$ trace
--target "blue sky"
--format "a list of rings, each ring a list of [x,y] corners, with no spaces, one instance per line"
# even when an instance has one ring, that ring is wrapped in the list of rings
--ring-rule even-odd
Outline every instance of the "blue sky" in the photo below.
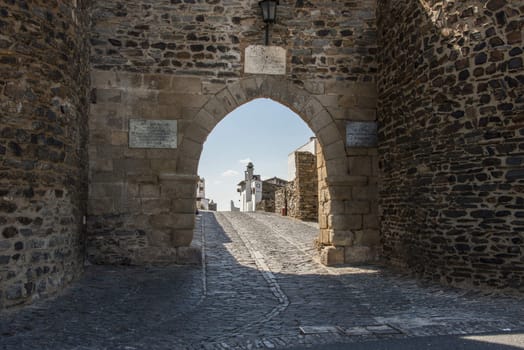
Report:
[[[244,172],[247,162],[251,161],[254,165],[256,174],[260,174],[265,179],[276,176],[287,180],[287,155],[308,142],[313,133],[301,118],[288,108],[269,99],[256,99],[237,108],[222,120],[211,133],[205,143],[199,164],[199,175],[206,179],[206,197],[218,203],[218,210],[230,210],[230,200],[234,200],[237,208],[239,196],[236,190],[236,185],[243,180]]]

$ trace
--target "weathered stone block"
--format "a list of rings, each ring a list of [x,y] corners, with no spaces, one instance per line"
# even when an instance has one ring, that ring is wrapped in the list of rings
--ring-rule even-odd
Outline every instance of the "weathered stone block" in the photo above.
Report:
[[[325,93],[325,89],[324,85],[326,85],[322,82],[311,80],[309,80],[304,83],[304,87],[306,90],[308,92],[315,95],[321,95]]]
[[[173,211],[173,212],[180,213],[189,213],[194,214],[196,210],[196,205],[195,201],[191,197],[190,199],[186,199],[174,198],[172,201],[171,207]]]
[[[353,108],[346,108],[345,113],[346,119],[357,121],[375,121],[377,120],[376,109],[374,108],[370,108],[357,107]]]
[[[114,201],[110,198],[93,198],[88,201],[88,213],[91,215],[102,215],[102,214],[114,212],[115,208],[114,205]]]
[[[368,176],[372,174],[372,166],[371,168],[372,161],[372,157],[366,156],[348,156],[349,173],[352,175],[368,175]]]
[[[156,172],[171,171],[175,172],[177,163],[176,159],[152,159],[150,165],[151,163],[151,169]]]
[[[344,201],[335,200],[331,200],[324,203],[323,204],[323,211],[324,213],[333,214],[343,214],[346,212],[345,205]]]
[[[365,200],[358,200],[354,199],[356,200],[351,200],[345,201],[345,212],[349,214],[366,214],[370,213],[370,202]],[[363,225],[366,227],[366,224]]]
[[[378,229],[379,227],[379,218],[377,215],[371,214],[369,215],[364,215],[363,218],[363,227],[366,228]]]
[[[165,212],[169,210],[169,206],[171,201],[168,199],[163,199],[165,198],[159,199],[155,198],[153,199],[141,199],[141,211],[146,214],[156,214]]]
[[[358,230],[354,231],[354,245],[359,246],[378,247],[380,244],[380,234],[378,229],[365,229],[363,230]]]
[[[201,126],[201,127],[209,132],[211,132],[216,125],[217,124],[217,120],[208,112],[203,109],[198,112],[193,121],[195,123]]]
[[[103,103],[107,102],[112,103],[118,103],[122,102],[123,96],[122,97],[122,92],[120,89],[114,88],[100,88],[96,89],[96,99],[97,103]]]
[[[326,94],[324,95],[316,96],[316,98],[320,103],[322,106],[327,107],[339,107],[340,105],[339,101],[340,97],[339,95],[332,94],[328,95]]]
[[[325,160],[325,162],[326,176],[323,176],[323,178],[328,177],[341,177],[348,176],[348,165],[347,160],[344,156],[344,158]]]
[[[208,98],[204,95],[192,94],[185,94],[162,91],[158,95],[158,103],[162,105],[174,105],[178,106],[189,107],[200,108],[205,105]]]
[[[177,247],[173,243],[171,238],[172,234],[172,229],[168,229],[164,228],[160,229],[156,229],[150,228],[152,229],[147,230],[146,233],[148,240],[148,245],[155,247],[162,247],[160,248],[169,247]]]
[[[320,259],[321,263],[327,266],[339,265],[344,263],[344,248],[342,247],[327,246],[322,249],[320,255]]]
[[[137,89],[142,87],[143,75],[144,74],[125,72],[116,72],[117,85],[121,88],[126,89]]]
[[[147,149],[146,152],[146,158],[150,159],[150,160],[154,159],[167,160],[173,160],[177,159],[178,151],[179,150],[173,149]]]
[[[355,238],[355,236],[353,232],[348,230],[330,230],[330,243],[336,246],[349,246],[353,245],[353,242]]]
[[[151,173],[151,168],[149,159],[115,159],[113,162],[114,169],[119,169],[123,170],[126,174],[146,174]]]
[[[167,90],[171,88],[171,78],[169,75],[149,74],[145,74],[143,77],[143,88],[147,89],[156,90]]]
[[[377,253],[375,249],[371,247],[355,246],[350,247],[345,247],[345,255],[344,257],[345,263],[354,264],[366,263],[378,260],[377,259]]]
[[[140,197],[145,198],[156,198],[160,197],[160,186],[151,184],[141,184],[139,187],[139,193]]]
[[[376,200],[378,197],[378,190],[376,186],[363,186],[361,187],[353,187],[352,190],[352,197],[357,200]]]
[[[361,229],[363,220],[362,219],[362,215],[328,215],[328,227],[337,230],[346,230]]]
[[[304,107],[301,114],[306,121],[310,121],[314,119],[316,115],[320,113],[325,110],[324,109],[324,108],[320,102],[315,98],[310,98]]]
[[[92,87],[101,88],[113,88],[117,86],[117,77],[116,73],[112,71],[96,70],[91,70],[90,74],[91,84]]]
[[[193,238],[193,232],[192,228],[191,230],[176,229],[171,235],[171,242],[172,246],[177,247],[188,247],[190,244]]]
[[[229,110],[223,105],[221,100],[220,100],[215,97],[213,97],[205,104],[204,109],[207,112],[215,118],[215,119],[220,120],[228,114]]]
[[[196,184],[194,185],[185,183],[162,181],[161,194],[163,198],[191,199],[196,197]]]
[[[333,200],[339,200],[341,201],[348,200],[352,199],[352,191],[353,187],[351,186],[344,186],[340,185],[336,184],[338,185],[332,185],[329,187],[329,191],[330,199]]]
[[[362,108],[366,108],[371,109],[376,108],[377,104],[377,98],[375,97],[362,96],[358,96],[357,101],[357,103],[358,107]]]
[[[185,214],[181,213],[163,213],[165,214],[152,215],[149,220],[152,227],[159,228],[173,228],[185,229],[189,228],[192,229],[194,225],[195,215],[194,213]]]
[[[328,215],[319,215],[319,225],[320,229],[325,229],[329,227],[328,224]]]
[[[225,110],[226,114],[222,115],[224,116],[228,113],[234,110],[238,105],[228,89],[224,89],[214,96],[221,104]]]
[[[128,145],[128,132],[122,131],[112,131],[110,135],[110,141],[111,145],[123,146]]]
[[[325,159],[328,160],[338,159],[342,159],[346,157],[345,146],[344,141],[340,140],[324,147]]]

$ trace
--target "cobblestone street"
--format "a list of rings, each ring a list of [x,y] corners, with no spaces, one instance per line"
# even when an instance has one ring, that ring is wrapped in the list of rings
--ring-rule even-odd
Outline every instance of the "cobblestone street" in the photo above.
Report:
[[[376,339],[400,338],[432,335],[457,335],[489,332],[498,333],[524,329],[524,300],[507,296],[491,296],[428,284],[376,267],[325,267],[318,262],[312,242],[318,230],[314,225],[267,213],[219,213],[203,212],[197,219],[196,239],[203,248],[203,268],[190,266],[142,267],[88,266],[83,278],[56,298],[38,302],[22,310],[3,312],[0,316],[0,343],[2,349],[225,349],[284,348],[293,346],[366,341]]]

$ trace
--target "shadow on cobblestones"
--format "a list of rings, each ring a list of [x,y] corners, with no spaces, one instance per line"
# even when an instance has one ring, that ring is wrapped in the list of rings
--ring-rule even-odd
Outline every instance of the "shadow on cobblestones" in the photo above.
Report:
[[[205,250],[204,267],[179,266],[143,267],[90,266],[77,284],[55,299],[39,302],[22,310],[5,312],[0,317],[0,349],[222,349],[281,348],[384,339],[401,339],[414,336],[466,334],[524,329],[524,301],[509,297],[487,297],[435,286],[421,287],[414,281],[377,268],[353,268],[333,269],[324,267],[315,260],[311,242],[316,232],[316,228],[289,219],[264,214],[204,213],[198,219],[196,236]]]

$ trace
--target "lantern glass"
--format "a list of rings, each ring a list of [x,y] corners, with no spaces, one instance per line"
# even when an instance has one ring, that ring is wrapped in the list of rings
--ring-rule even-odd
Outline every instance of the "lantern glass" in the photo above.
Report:
[[[263,15],[263,21],[267,23],[274,23],[276,19],[276,11],[278,3],[278,1],[276,0],[263,0],[259,2],[259,6],[261,7]]]

